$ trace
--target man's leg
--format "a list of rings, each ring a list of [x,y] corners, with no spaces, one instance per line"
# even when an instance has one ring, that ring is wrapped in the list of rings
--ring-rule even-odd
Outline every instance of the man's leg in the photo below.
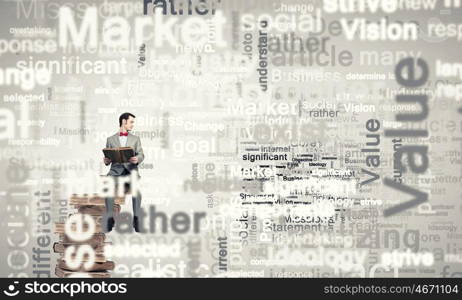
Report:
[[[103,217],[102,224],[106,225],[105,232],[110,232],[115,223],[114,218],[114,196],[110,197],[105,197],[105,205],[106,209],[105,214]],[[118,188],[116,177],[112,177],[115,179],[115,186],[114,190],[116,194],[117,192],[117,186]]]
[[[124,185],[124,192],[125,196],[128,193],[132,195],[133,218],[133,226],[136,232],[139,232],[139,220],[141,201],[141,193],[136,188],[135,191],[132,191],[131,187],[133,182],[129,181],[131,182],[125,182]],[[136,192],[136,196],[131,193]]]
[[[114,197],[105,197],[106,214],[106,218],[114,217],[113,210],[114,212]]]
[[[139,192],[135,195],[137,196],[132,196],[133,215],[134,215],[133,221],[133,225],[135,232],[140,232],[139,225],[139,220],[141,201],[141,193]]]
[[[134,216],[139,217],[140,212],[141,200],[141,193],[138,192],[136,196],[132,196],[132,200],[133,214]]]
[[[114,226],[114,212],[113,214],[114,208],[114,197],[105,197],[105,202],[106,210],[105,215],[104,215],[102,224],[106,225],[105,232],[109,232],[111,231],[113,226]]]

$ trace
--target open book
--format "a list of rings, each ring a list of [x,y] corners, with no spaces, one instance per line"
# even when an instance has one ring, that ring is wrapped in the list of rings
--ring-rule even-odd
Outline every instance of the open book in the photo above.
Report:
[[[133,148],[129,147],[120,147],[118,148],[105,148],[104,147],[103,152],[106,158],[110,158],[113,164],[114,163],[127,163],[131,157],[135,156]]]

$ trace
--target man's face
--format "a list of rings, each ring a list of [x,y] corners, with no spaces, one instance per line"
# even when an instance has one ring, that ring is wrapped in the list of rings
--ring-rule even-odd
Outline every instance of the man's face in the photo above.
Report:
[[[131,131],[132,130],[134,126],[135,118],[131,117],[133,116],[128,116],[130,117],[126,120],[123,120],[123,121],[125,124],[125,128],[127,131]]]

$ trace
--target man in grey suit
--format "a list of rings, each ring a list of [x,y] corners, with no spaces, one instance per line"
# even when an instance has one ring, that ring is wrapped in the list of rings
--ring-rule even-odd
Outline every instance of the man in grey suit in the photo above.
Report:
[[[138,172],[138,166],[144,159],[144,155],[141,143],[140,138],[130,133],[134,126],[135,116],[132,114],[127,112],[120,115],[119,122],[120,130],[114,135],[107,138],[106,148],[131,147],[134,149],[135,155],[129,159],[129,163],[112,163],[110,159],[105,157],[104,160],[105,165],[111,164],[110,170],[107,176],[128,176],[134,172]],[[138,189],[136,189],[137,191],[136,195],[132,195],[133,215],[134,213],[133,226],[136,232],[139,232],[139,217],[141,201],[141,195]],[[107,222],[107,231],[110,232],[114,225],[114,218],[113,214],[114,200],[113,196],[105,198]],[[125,193],[131,187],[128,183],[125,187]]]

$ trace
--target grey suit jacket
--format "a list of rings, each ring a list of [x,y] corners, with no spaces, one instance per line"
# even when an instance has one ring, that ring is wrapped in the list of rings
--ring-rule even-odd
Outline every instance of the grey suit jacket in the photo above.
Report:
[[[130,174],[134,170],[138,170],[138,166],[144,159],[144,155],[139,136],[132,135],[130,132],[127,137],[126,147],[131,147],[134,149],[135,155],[138,159],[138,164],[126,163],[111,163],[111,167],[109,173],[106,175],[111,176],[119,176],[123,174],[124,170],[127,170]],[[121,147],[119,140],[119,133],[115,133],[117,134],[111,136],[107,138],[106,148],[112,148]]]

